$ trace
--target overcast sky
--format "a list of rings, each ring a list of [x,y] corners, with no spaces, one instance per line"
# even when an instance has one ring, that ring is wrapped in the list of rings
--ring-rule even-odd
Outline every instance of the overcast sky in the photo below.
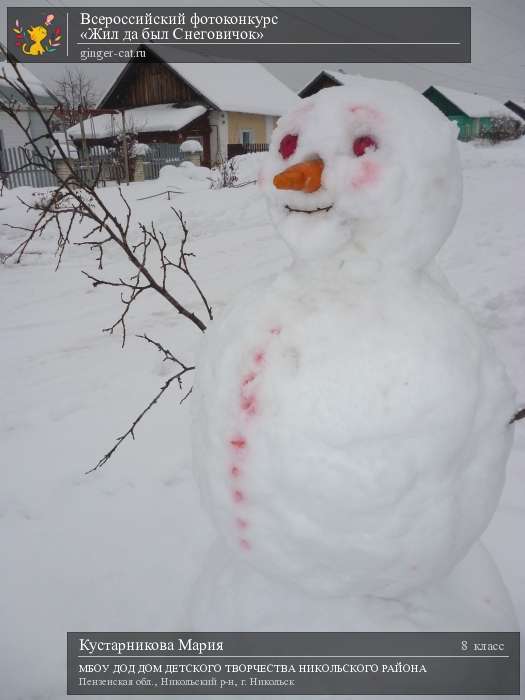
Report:
[[[345,2],[339,0],[271,2],[264,0],[258,2],[226,0],[224,6],[323,6],[354,6],[421,5],[472,6],[472,64],[355,64],[283,63],[264,64],[295,91],[304,85],[322,68],[342,68],[349,73],[357,73],[368,76],[405,81],[421,91],[433,83],[491,96],[504,100],[510,98],[525,99],[525,0],[399,0],[395,2],[389,0]],[[54,6],[102,6],[143,7],[146,11],[154,7],[174,7],[172,0],[154,0],[153,5],[133,0],[104,2],[100,0],[45,0],[50,9]],[[122,68],[122,64],[81,64],[82,69],[94,80],[98,94],[102,95]],[[31,68],[51,89],[64,70],[65,64],[42,64]],[[15,3],[0,0],[2,7],[2,42],[6,39],[5,10],[6,6],[35,6],[35,0],[19,0]],[[190,1],[177,3],[176,7],[218,5],[218,3]]]

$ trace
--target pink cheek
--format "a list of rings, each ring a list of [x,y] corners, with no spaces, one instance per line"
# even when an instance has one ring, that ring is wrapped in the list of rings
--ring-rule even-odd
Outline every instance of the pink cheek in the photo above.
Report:
[[[366,105],[356,105],[351,107],[350,108],[350,112],[359,116],[369,117],[373,119],[379,120],[381,118],[381,114],[374,108]]]
[[[355,190],[361,189],[376,183],[379,177],[381,169],[377,164],[368,160],[364,160],[360,167],[359,172],[351,180],[351,187]]]

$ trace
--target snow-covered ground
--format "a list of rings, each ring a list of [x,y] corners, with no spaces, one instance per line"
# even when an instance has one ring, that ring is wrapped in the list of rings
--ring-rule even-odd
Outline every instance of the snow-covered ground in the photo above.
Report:
[[[151,412],[137,430],[135,442],[127,442],[101,471],[85,476],[169,375],[170,367],[134,333],[145,333],[161,340],[183,359],[191,363],[200,334],[160,299],[144,297],[128,321],[128,343],[122,351],[120,337],[99,332],[120,315],[117,291],[106,288],[94,289],[80,271],[97,272],[94,257],[86,248],[71,247],[57,273],[51,235],[37,241],[21,264],[0,267],[1,391],[0,450],[3,482],[0,491],[0,659],[2,696],[14,700],[57,700],[65,696],[65,636],[67,631],[181,630],[192,583],[204,565],[214,533],[193,480],[189,437],[190,399],[180,406],[176,388]],[[518,142],[494,147],[462,145],[465,180],[464,206],[455,232],[438,258],[461,298],[491,335],[525,404],[525,249],[523,245],[525,138]],[[171,206],[182,209],[191,232],[192,268],[217,312],[247,283],[275,274],[289,262],[288,252],[269,223],[265,202],[254,185],[229,190],[208,190],[209,180],[192,179],[185,194],[142,199],[167,189],[180,190],[184,180],[167,172],[160,181],[129,185],[125,193],[132,206],[134,221],[155,222],[176,251],[180,234]],[[525,619],[525,571],[522,536],[525,525],[525,425],[518,425],[503,499],[484,539],[501,571],[522,623]],[[24,188],[0,198],[0,254],[10,251],[22,237],[20,231],[6,227],[26,225],[30,216],[14,196],[31,197],[32,189]],[[103,277],[112,278],[126,270],[117,252],[107,255]],[[119,211],[118,191],[112,186],[100,191],[114,211]],[[252,179],[258,155],[244,163],[240,181]],[[181,292],[196,312],[202,309],[183,287]]]

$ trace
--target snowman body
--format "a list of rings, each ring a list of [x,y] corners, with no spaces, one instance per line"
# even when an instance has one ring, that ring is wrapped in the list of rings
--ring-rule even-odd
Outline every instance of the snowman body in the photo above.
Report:
[[[315,595],[369,594],[388,597],[402,594],[444,577],[463,556],[487,525],[499,500],[512,434],[509,424],[515,401],[503,368],[472,319],[448,290],[426,268],[451,228],[458,210],[458,172],[451,127],[430,111],[442,143],[428,146],[432,154],[403,162],[391,140],[396,128],[388,121],[389,93],[378,95],[376,81],[357,80],[353,94],[333,87],[316,96],[279,124],[261,184],[268,195],[273,218],[296,257],[291,267],[268,284],[257,284],[240,295],[207,332],[198,365],[195,398],[194,462],[207,506],[225,540],[248,563],[272,577],[297,585]],[[328,144],[322,153],[308,144],[308,128],[337,109],[350,116],[350,144]],[[300,164],[313,156],[324,164],[320,182],[300,190],[297,178],[275,178],[290,158]],[[366,151],[345,164],[344,153],[370,129],[371,121],[378,154]],[[403,105],[416,100],[411,90],[395,87],[396,116],[403,120]],[[292,183],[293,191],[273,191],[274,183]],[[290,157],[282,142],[296,147]],[[436,216],[422,208],[436,204]],[[450,183],[442,183],[448,168]],[[331,132],[343,127],[334,121]]]

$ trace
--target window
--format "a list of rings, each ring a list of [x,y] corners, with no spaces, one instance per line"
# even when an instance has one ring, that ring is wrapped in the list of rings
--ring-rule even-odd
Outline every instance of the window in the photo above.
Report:
[[[242,129],[241,132],[241,141],[242,145],[248,145],[253,142],[252,141],[252,133],[250,129]]]

